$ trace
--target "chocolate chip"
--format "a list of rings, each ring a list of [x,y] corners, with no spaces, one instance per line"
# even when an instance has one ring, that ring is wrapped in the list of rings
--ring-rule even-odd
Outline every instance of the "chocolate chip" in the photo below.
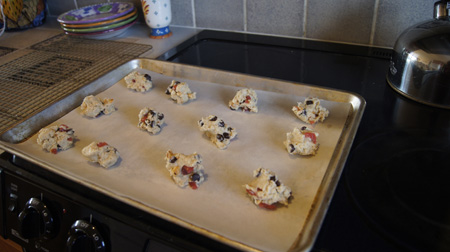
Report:
[[[158,119],[160,120],[164,119],[164,114],[160,113],[158,115]]]
[[[271,176],[269,179],[273,181],[276,181],[276,177],[275,176]]]
[[[218,124],[219,127],[224,127],[225,125],[224,121],[222,119]]]
[[[292,144],[288,145],[290,146],[290,151],[288,152],[293,153],[295,150],[295,146]]]
[[[217,116],[215,116],[211,118],[210,121],[216,121],[218,119]]]
[[[191,181],[195,181],[193,182],[198,181],[199,181],[201,177],[200,176],[199,174],[195,173],[191,175]]]
[[[170,93],[169,89],[166,89],[165,94],[170,95]]]
[[[305,104],[308,105],[312,105],[314,102],[311,100],[306,100]]]
[[[277,186],[280,186],[281,184],[278,180],[275,182]]]
[[[172,158],[171,156],[170,163],[174,163],[178,160],[177,159],[174,155]]]
[[[225,139],[230,139],[230,134],[226,132],[225,133],[224,131],[223,136]]]
[[[307,128],[308,127],[305,126],[301,127],[301,130],[306,130]]]
[[[222,142],[224,141],[224,136],[220,134],[216,134],[218,135],[216,136],[219,141]]]
[[[199,124],[201,128],[204,124],[203,121],[203,120],[199,120],[198,124]]]
[[[151,76],[147,74],[144,74],[144,76],[148,81],[152,81]]]

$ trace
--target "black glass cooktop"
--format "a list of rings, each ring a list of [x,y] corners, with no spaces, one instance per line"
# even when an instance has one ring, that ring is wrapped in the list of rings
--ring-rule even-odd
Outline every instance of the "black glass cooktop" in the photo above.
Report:
[[[450,150],[450,111],[422,105],[402,96],[387,85],[386,77],[391,53],[390,49],[287,38],[214,31],[202,32],[161,56],[159,59],[205,67],[285,80],[354,92],[363,96],[367,105],[342,176],[339,182],[329,209],[312,251],[319,252],[349,252],[448,251],[450,219],[447,200],[450,190],[446,182],[450,180],[449,164]]]
[[[360,89],[361,80],[367,79],[369,75],[366,69],[371,67],[371,62],[366,59],[378,59],[383,63],[390,58],[390,50],[323,42],[274,37],[212,31],[204,31],[164,54],[159,59],[211,68],[243,73],[254,75],[336,88],[340,88],[344,85],[352,85],[351,89]]]

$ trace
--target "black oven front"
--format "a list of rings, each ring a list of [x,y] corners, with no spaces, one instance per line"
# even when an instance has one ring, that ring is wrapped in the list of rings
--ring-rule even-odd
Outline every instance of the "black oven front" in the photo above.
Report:
[[[10,153],[5,152],[0,155],[0,188],[1,192],[0,209],[1,236],[11,240],[22,246],[24,251],[70,251],[74,252],[153,251],[229,251],[231,248],[151,215],[74,182],[66,179],[39,167]]]

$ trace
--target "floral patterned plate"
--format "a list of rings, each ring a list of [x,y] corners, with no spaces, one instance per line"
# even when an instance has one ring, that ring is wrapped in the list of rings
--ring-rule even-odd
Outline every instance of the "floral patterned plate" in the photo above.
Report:
[[[111,3],[104,3],[93,5],[87,6],[77,9],[66,12],[57,17],[57,21],[61,23],[68,24],[80,24],[98,22],[113,19],[125,15],[130,12],[135,8],[133,4],[128,2],[115,2]]]

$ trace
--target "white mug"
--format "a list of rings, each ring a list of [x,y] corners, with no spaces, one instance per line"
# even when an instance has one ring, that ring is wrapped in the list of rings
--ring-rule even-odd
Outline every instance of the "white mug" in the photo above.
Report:
[[[171,8],[171,4],[170,0],[141,0],[141,2],[145,19],[147,25],[151,28],[151,32],[150,37],[153,38],[165,38],[171,36],[172,33],[169,28],[170,23],[172,18]]]

